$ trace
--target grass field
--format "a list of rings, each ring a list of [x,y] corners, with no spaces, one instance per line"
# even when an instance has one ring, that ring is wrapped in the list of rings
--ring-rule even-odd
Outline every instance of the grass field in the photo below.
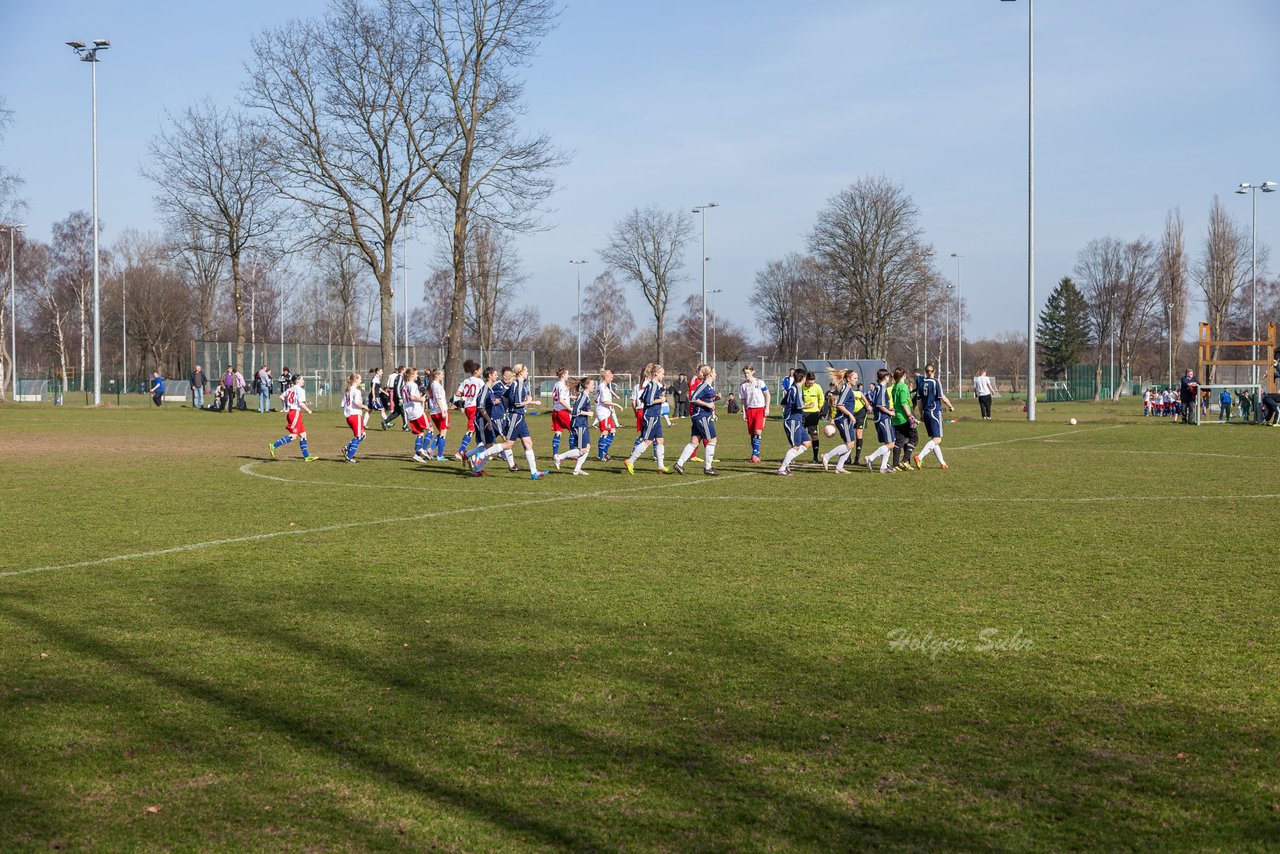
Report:
[[[967,400],[944,445],[951,470],[839,477],[808,469],[781,479],[748,464],[740,422],[721,416],[720,478],[657,476],[648,460],[629,478],[618,462],[589,464],[590,478],[465,477],[457,466],[413,464],[404,433],[372,433],[357,467],[334,462],[347,433],[336,414],[308,418],[318,463],[302,465],[295,444],[270,463],[264,447],[282,431],[279,414],[0,407],[4,548],[0,558],[0,849],[573,850],[1273,850],[1280,845],[1279,578],[1272,543],[1280,511],[1280,431],[1246,426],[1187,428],[1092,404],[1043,405],[1033,426],[1010,408],[984,424]],[[543,459],[549,451],[549,419],[530,419]],[[764,450],[777,464],[783,437],[771,422]],[[684,422],[672,430],[672,459],[688,433]]]

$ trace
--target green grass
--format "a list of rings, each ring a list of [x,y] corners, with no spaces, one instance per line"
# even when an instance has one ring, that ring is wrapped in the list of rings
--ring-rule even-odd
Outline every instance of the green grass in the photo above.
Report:
[[[404,433],[372,433],[358,467],[331,463],[346,431],[332,413],[308,418],[319,463],[302,465],[295,444],[264,463],[266,441],[281,434],[281,417],[165,410],[0,407],[4,547],[0,568],[0,850],[105,849],[786,850],[873,848],[952,850],[1176,849],[1265,850],[1280,845],[1278,577],[1269,545],[1277,517],[1280,431],[1243,426],[1191,428],[1133,417],[1124,406],[1041,404],[1034,426],[1009,407],[988,424],[968,418],[947,427],[948,471],[838,477],[807,469],[777,479],[748,464],[740,422],[722,416],[721,479],[658,477],[646,459],[629,478],[618,463],[587,465],[591,478],[464,477],[456,466],[413,464]],[[977,649],[984,628],[1016,643],[1004,650]],[[924,650],[891,648],[895,629],[924,640]],[[765,435],[765,455],[777,460],[783,439],[775,422]],[[532,418],[543,459],[549,451],[548,419]],[[670,429],[674,457],[688,430]],[[156,553],[235,537],[236,542]]]

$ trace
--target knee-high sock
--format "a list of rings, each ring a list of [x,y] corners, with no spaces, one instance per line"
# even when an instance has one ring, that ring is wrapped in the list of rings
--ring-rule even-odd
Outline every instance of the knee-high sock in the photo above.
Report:
[[[869,464],[883,456],[887,457],[889,453],[889,446],[882,444],[873,452],[867,456],[866,461]]]
[[[655,450],[654,452],[656,461],[659,468],[664,468],[664,463],[665,445],[660,442],[654,442]]]
[[[860,459],[863,447],[863,438],[855,438],[854,459],[854,464],[857,465]]]
[[[363,440],[363,435],[358,437],[354,437],[348,444],[346,451],[346,456],[349,458],[353,458]]]
[[[308,442],[306,438],[300,438],[300,449],[301,453],[304,458],[309,455],[308,450]]]
[[[484,460],[502,453],[504,448],[499,444],[494,444],[482,449],[484,450],[478,449],[475,455],[479,460]]]
[[[598,458],[603,459],[603,458],[607,451],[608,441],[612,434],[601,433],[598,440],[597,447],[597,452]]]
[[[534,450],[530,448],[525,449],[525,456],[531,473],[538,471],[536,457]]]
[[[704,470],[711,471],[713,467],[713,462],[716,446],[715,444],[708,444],[705,448],[704,453],[705,457]]]
[[[642,439],[639,439],[634,447],[629,459],[629,460],[633,465],[643,453],[645,449]]]
[[[851,451],[847,445],[841,445],[824,455],[824,458],[829,459],[834,455],[837,468],[843,468],[845,462]]]
[[[436,455],[443,458],[446,448],[447,438],[445,434],[439,434],[436,444]]]
[[[895,445],[892,450],[891,466],[896,467],[901,464],[901,454],[902,450],[901,446]]]
[[[505,449],[502,451],[502,455],[509,467],[515,467],[515,460],[513,452],[509,449]]]
[[[581,472],[588,457],[590,456],[589,449],[577,449],[577,461],[574,468],[575,472]]]
[[[761,435],[752,435],[752,455],[759,458],[761,445]]]
[[[568,445],[571,450],[577,447],[576,438],[576,431],[570,430],[568,438]]]
[[[678,461],[678,465],[683,466],[696,451],[698,446],[692,441],[686,445],[681,454]]]
[[[553,455],[558,455],[561,441],[561,432],[553,432],[553,441],[552,445]]]
[[[294,437],[291,433],[281,437],[280,439],[273,443],[273,447],[278,448],[293,441]]]
[[[780,468],[786,469],[797,456],[804,451],[802,446],[800,447],[793,447],[788,450],[785,455]]]
[[[472,436],[473,435],[469,432],[464,433],[464,434],[459,447],[458,454],[460,455],[465,456]]]
[[[940,444],[935,443],[934,452],[938,459],[941,465],[946,465],[945,460],[942,453]]]
[[[919,452],[917,455],[921,461],[929,454],[935,450],[937,446],[935,440],[930,439]]]
[[[635,448],[639,448],[645,441],[642,434],[638,434],[636,438],[635,443],[633,447],[633,452]]]
[[[812,440],[812,457],[814,462],[818,462],[819,458],[819,440],[815,434]]]

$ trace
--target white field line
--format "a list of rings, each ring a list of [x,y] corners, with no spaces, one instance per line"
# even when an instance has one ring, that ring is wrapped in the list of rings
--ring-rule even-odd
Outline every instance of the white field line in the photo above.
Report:
[[[370,526],[404,522],[414,522],[443,517],[591,498],[601,498],[623,493],[629,493],[660,489],[666,489],[713,483],[749,476],[745,473],[712,479],[684,480],[622,490],[601,490],[441,511],[437,511],[407,516],[349,522],[309,528],[294,528],[182,545],[161,549],[124,554],[60,565],[27,568],[18,570],[0,571],[0,578],[78,568],[98,566],[117,562],[156,557],[228,545],[263,541],[283,537],[317,534]]]
[[[1062,432],[987,442],[961,446],[945,446],[947,454],[955,451],[987,447],[1017,442],[1036,441],[1062,436],[1067,436],[1090,432],[1121,429],[1128,425],[1121,424],[1094,428],[1086,428]]]
[[[1095,496],[1070,497],[1052,496],[1007,497],[963,496],[958,497],[944,496],[890,497],[882,496],[839,496],[840,503],[870,504],[895,503],[921,504],[1016,503],[1053,503],[1076,504],[1157,501],[1161,502],[1230,501],[1274,500],[1280,497],[1280,493],[1271,494],[1217,495],[1175,495]],[[697,501],[787,502],[794,501],[813,502],[814,495],[759,496],[729,495],[697,496]],[[686,498],[684,496],[665,496],[661,499],[666,501]],[[645,500],[650,496],[637,496],[637,500]],[[615,496],[605,494],[606,501]]]
[[[473,492],[476,490],[463,487],[435,487],[394,484],[378,484],[356,483],[307,479],[294,479],[265,474],[253,470],[253,466],[266,461],[252,461],[240,467],[239,471],[243,474],[255,477],[283,483],[330,486],[345,488],[361,488],[379,490],[401,490],[431,492]]]

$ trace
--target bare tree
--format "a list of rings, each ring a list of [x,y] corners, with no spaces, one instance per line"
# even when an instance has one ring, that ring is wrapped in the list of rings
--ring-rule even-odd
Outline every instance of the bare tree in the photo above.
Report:
[[[424,305],[414,308],[411,314],[411,338],[417,343],[423,343],[438,346],[447,338],[452,304],[452,269],[441,268],[433,272],[424,283],[423,296]]]
[[[513,308],[511,304],[524,278],[519,269],[519,260],[508,233],[488,222],[472,223],[470,237],[466,249],[469,290],[467,305],[467,328],[483,355],[490,353],[495,345],[495,328],[499,327]]]
[[[1164,230],[1159,247],[1159,264],[1157,286],[1161,309],[1165,314],[1168,335],[1173,341],[1182,342],[1185,332],[1188,294],[1187,261],[1184,246],[1184,228],[1180,210],[1176,207],[1167,213]]]
[[[758,326],[764,332],[774,357],[784,360],[800,359],[800,342],[803,337],[807,345],[812,342],[814,322],[821,324],[825,314],[818,308],[823,300],[814,259],[791,252],[783,259],[768,262],[763,270],[757,272],[750,299],[755,311]]]
[[[141,170],[157,187],[156,203],[177,234],[213,235],[215,246],[230,262],[233,309],[235,313],[235,364],[244,367],[245,321],[242,263],[246,250],[263,245],[276,226],[279,213],[270,179],[272,163],[267,148],[267,136],[242,113],[218,107],[207,99],[188,108],[178,115],[166,113],[166,125],[149,145],[150,163]],[[191,245],[198,251],[208,245]]]
[[[432,164],[433,175],[449,201],[453,288],[444,370],[447,377],[458,377],[461,365],[468,282],[466,245],[473,217],[501,223],[508,230],[528,229],[536,223],[529,213],[553,191],[552,169],[566,160],[545,134],[523,136],[517,122],[523,107],[523,85],[517,76],[556,21],[555,0],[406,0],[426,24],[431,46],[421,53],[433,65],[434,75],[446,99],[451,139],[438,159],[429,147],[416,148],[420,159]]]
[[[194,220],[186,220],[184,230],[174,230],[169,239],[175,259],[187,277],[197,305],[196,320],[196,334],[203,340],[211,340],[214,323],[214,313],[226,258],[225,253],[221,250],[217,236]]]
[[[127,229],[115,243],[115,256],[119,272],[127,274],[129,285],[126,308],[131,335],[140,345],[142,363],[168,370],[176,370],[182,355],[181,347],[189,339],[193,324],[190,314],[191,291],[180,272],[170,262],[169,248],[156,236]]]
[[[587,287],[585,292],[586,304],[590,309],[580,318],[575,318],[575,322],[580,322],[584,343],[590,353],[594,352],[598,357],[595,367],[608,367],[609,356],[622,350],[635,330],[635,320],[626,304],[626,296],[622,287],[617,282],[611,271],[606,270],[595,278]]]
[[[19,195],[24,180],[0,164],[0,225],[15,224],[27,207]],[[10,340],[9,324],[17,322],[16,318],[9,318],[10,289],[14,285],[5,274],[4,289],[0,293],[0,341]],[[0,346],[0,400],[4,400],[12,367],[10,354]],[[16,248],[19,242],[16,238],[10,241],[8,232],[0,232],[0,266],[6,274],[10,267],[9,254],[11,243]],[[5,106],[5,99],[0,96],[0,142],[11,123],[13,112]]]
[[[13,223],[20,219],[27,206],[20,194],[24,181],[20,176],[0,164],[0,224]],[[0,142],[13,122],[13,111],[7,108],[4,97],[0,97]]]
[[[644,208],[635,208],[614,226],[606,246],[598,254],[605,263],[618,270],[638,286],[653,311],[655,323],[655,360],[662,362],[666,314],[672,286],[681,280],[680,271],[684,267],[683,250],[692,237],[693,223],[691,215],[682,209],[666,210],[654,205]]]
[[[340,219],[344,236],[368,265],[378,285],[383,364],[394,365],[394,245],[410,213],[430,200],[441,161],[452,152],[455,138],[446,102],[436,105],[437,85],[433,72],[435,35],[415,10],[396,0],[371,6],[358,0],[334,0],[323,20],[297,22],[261,33],[256,39],[245,100],[264,115],[271,129],[268,150],[277,168],[273,179],[281,195],[300,204],[301,215],[309,219],[312,234],[327,234]]]
[[[1225,333],[1233,301],[1249,275],[1249,238],[1245,230],[1232,219],[1216,194],[1210,210],[1208,227],[1202,257],[1192,266],[1191,275],[1203,294],[1211,331],[1215,339],[1222,340],[1220,336]],[[1202,381],[1212,383],[1217,373],[1211,366],[1208,377],[1201,377]],[[1221,348],[1214,347],[1211,358],[1219,359]]]
[[[47,352],[52,358],[59,376],[65,381],[68,369],[67,357],[68,335],[68,326],[74,310],[74,292],[64,285],[60,286],[58,279],[55,275],[50,248],[41,243],[29,240],[24,247],[23,259],[24,271],[21,279],[32,302],[32,327],[40,332]]]
[[[1080,251],[1073,273],[1085,298],[1090,324],[1094,331],[1097,348],[1095,363],[1095,400],[1100,399],[1102,384],[1102,364],[1116,328],[1125,268],[1123,241],[1116,237],[1094,238]]]
[[[74,211],[65,219],[54,224],[50,258],[56,289],[71,295],[69,300],[65,295],[58,297],[67,310],[73,303],[77,319],[76,327],[79,354],[77,376],[82,388],[86,376],[87,344],[89,336],[88,309],[92,291],[93,251],[92,220],[86,211]],[[60,330],[66,339],[70,337],[70,330]]]
[[[907,324],[910,308],[931,274],[930,255],[921,240],[922,233],[917,224],[918,210],[908,194],[885,177],[863,177],[833,197],[820,213],[807,244],[818,265],[837,332],[862,345],[869,358],[886,358],[892,335]]]

